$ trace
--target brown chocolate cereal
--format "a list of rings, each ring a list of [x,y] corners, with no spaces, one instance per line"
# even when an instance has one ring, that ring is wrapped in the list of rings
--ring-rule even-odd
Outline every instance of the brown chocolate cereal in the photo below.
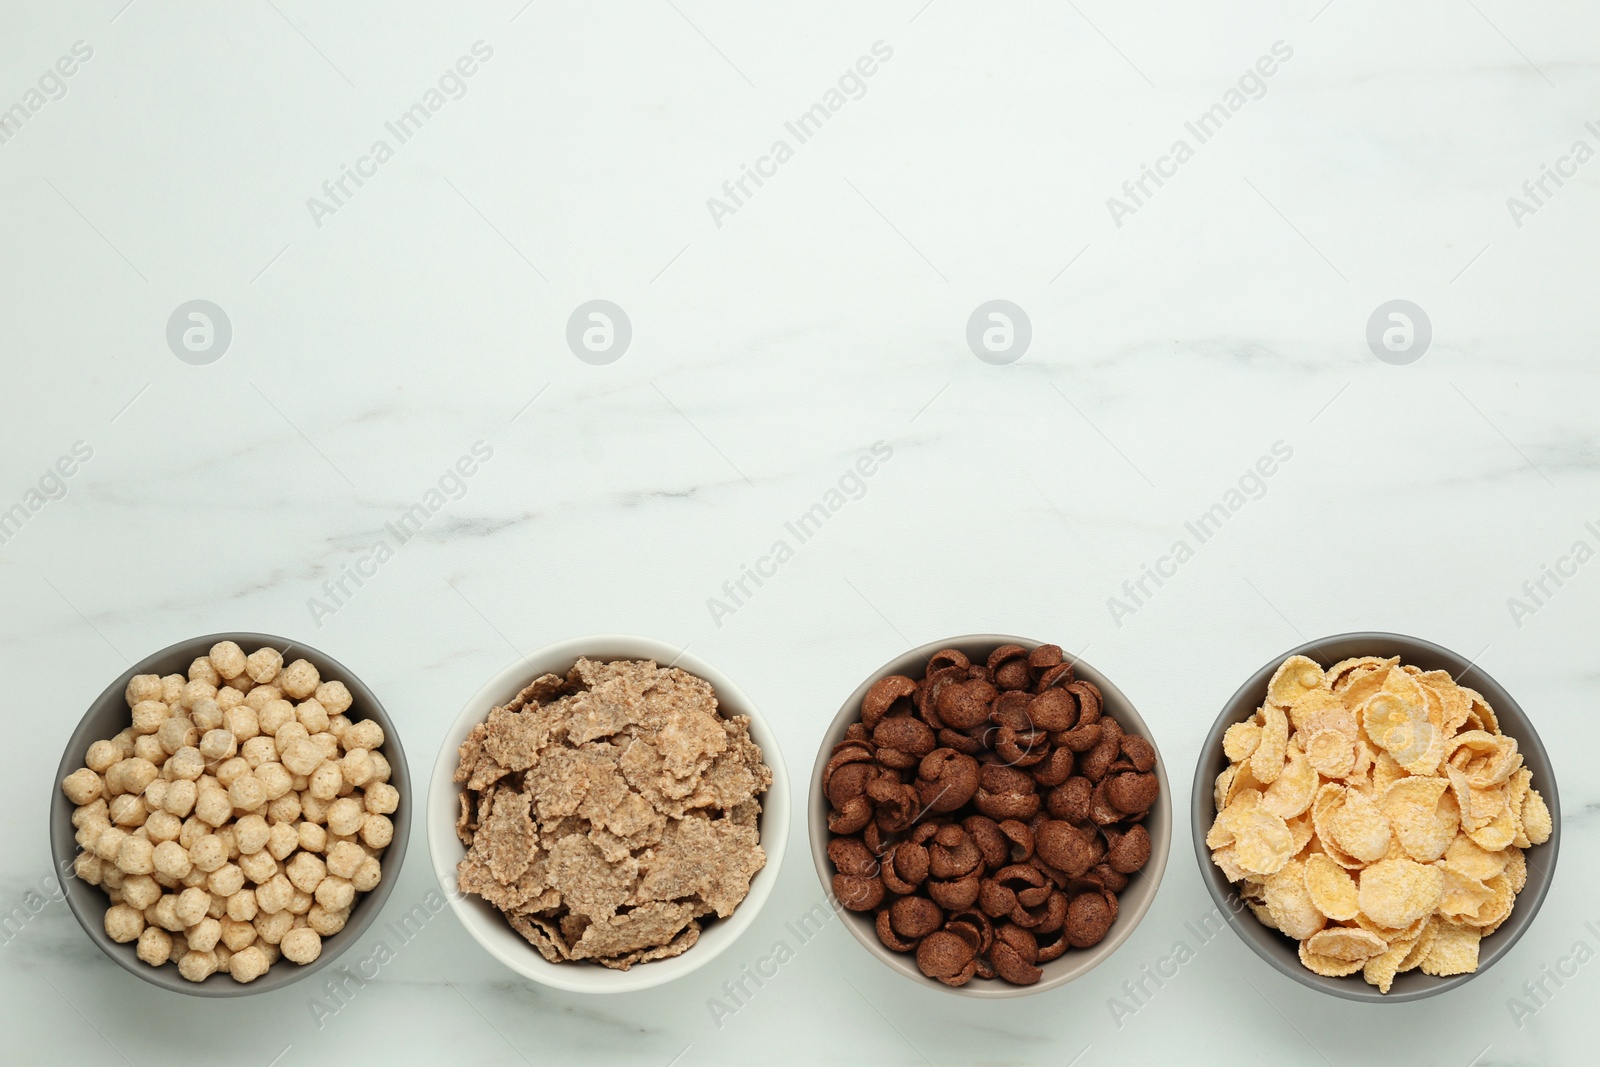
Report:
[[[992,979],[1026,985],[1042,980],[1041,964],[1103,940],[1117,916],[1116,896],[1151,857],[1151,838],[1140,823],[1157,799],[1156,751],[1147,739],[1122,732],[1093,683],[1077,679],[1058,646],[1006,645],[976,665],[956,649],[935,653],[921,679],[895,674],[875,681],[862,700],[861,721],[851,726],[826,763],[821,787],[829,803],[834,897],[847,910],[874,912],[877,938],[892,951],[914,954],[922,974],[951,986]]]

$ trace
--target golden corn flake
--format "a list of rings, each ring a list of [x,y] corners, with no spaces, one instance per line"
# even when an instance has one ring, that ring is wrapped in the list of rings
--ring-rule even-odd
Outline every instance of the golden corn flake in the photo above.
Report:
[[[1522,804],[1521,819],[1524,835],[1533,846],[1545,843],[1553,832],[1553,820],[1548,807],[1538,790],[1530,788],[1527,793]]]
[[[1381,859],[1388,851],[1391,833],[1389,820],[1366,793],[1352,789],[1345,792],[1342,805],[1328,817],[1328,827],[1336,844],[1349,855],[1359,860],[1370,862]]]
[[[1389,944],[1379,936],[1358,927],[1339,926],[1327,928],[1305,940],[1311,954],[1347,961],[1364,961],[1386,950]]]
[[[1392,929],[1400,929],[1432,914],[1439,905],[1443,890],[1443,877],[1438,868],[1408,859],[1385,859],[1362,870],[1358,879],[1358,899],[1360,910],[1380,926]]]
[[[1321,776],[1332,779],[1345,777],[1354,769],[1356,754],[1355,739],[1334,728],[1324,728],[1308,735],[1305,742],[1306,755],[1314,770]]]
[[[1226,730],[1223,741],[1224,753],[1230,761],[1238,762],[1249,758],[1258,746],[1262,733],[1262,728],[1254,722],[1242,722],[1233,724]]]
[[[1308,947],[1310,941],[1302,940],[1299,946],[1299,957],[1303,966],[1317,974],[1332,977],[1340,977],[1354,974],[1364,969],[1365,959],[1345,960],[1312,952]]]
[[[1480,932],[1476,927],[1447,922],[1441,924],[1427,956],[1421,963],[1421,968],[1424,973],[1436,976],[1446,976],[1477,971],[1478,961]]]
[[[1319,665],[1308,657],[1298,655],[1289,657],[1277,669],[1268,683],[1267,694],[1268,704],[1287,710],[1301,697],[1308,692],[1324,688],[1326,684],[1324,673]]]
[[[1313,854],[1304,863],[1304,881],[1312,902],[1323,915],[1335,921],[1344,922],[1354,920],[1360,911],[1356,881],[1347,871],[1324,854]]]
[[[1246,871],[1259,875],[1271,875],[1282,869],[1294,855],[1293,837],[1284,819],[1258,805],[1242,814],[1238,822],[1233,842],[1239,864]]]
[[[1397,975],[1419,968],[1434,976],[1475,971],[1479,942],[1507,920],[1528,877],[1524,849],[1548,841],[1554,820],[1513,739],[1500,732],[1498,717],[1481,694],[1457,684],[1446,670],[1425,671],[1394,658],[1354,657],[1323,671],[1311,658],[1294,655],[1272,674],[1264,703],[1249,719],[1226,730],[1223,747],[1229,763],[1214,783],[1217,815],[1207,839],[1214,860],[1262,923],[1298,938],[1302,964],[1320,975],[1354,975],[1387,993]]]

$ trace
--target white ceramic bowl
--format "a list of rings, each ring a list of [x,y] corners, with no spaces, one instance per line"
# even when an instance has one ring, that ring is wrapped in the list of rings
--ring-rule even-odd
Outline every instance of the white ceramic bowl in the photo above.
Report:
[[[470,935],[504,966],[542,985],[583,993],[613,993],[637,991],[672,981],[710,962],[738,938],[765,904],[780,873],[790,820],[788,781],[776,738],[753,703],[736,684],[711,665],[665,642],[627,635],[596,635],[559,642],[512,663],[483,686],[460,712],[444,738],[431,779],[426,810],[427,835],[433,867],[455,913]],[[585,962],[550,963],[510,926],[502,914],[480,898],[456,890],[456,869],[466,850],[454,832],[459,810],[459,787],[453,780],[460,744],[492,708],[508,701],[537,676],[547,673],[564,674],[580,656],[598,660],[651,659],[662,665],[674,665],[711,683],[723,715],[749,715],[751,737],[760,747],[774,777],[771,787],[763,796],[759,832],[767,863],[751,881],[750,892],[730,917],[712,920],[693,947],[678,957],[639,964],[624,972]]]

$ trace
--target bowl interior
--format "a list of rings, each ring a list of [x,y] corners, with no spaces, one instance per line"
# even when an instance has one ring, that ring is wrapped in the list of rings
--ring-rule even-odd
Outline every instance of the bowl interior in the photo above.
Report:
[[[764,905],[778,877],[786,845],[789,820],[788,781],[776,738],[749,697],[716,668],[663,641],[620,635],[597,635],[563,641],[512,663],[488,682],[466,705],[443,740],[430,783],[427,820],[429,847],[434,869],[456,915],[474,939],[503,964],[535,982],[575,992],[608,993],[635,991],[668,982],[703,966],[733,943]],[[583,962],[550,963],[512,928],[501,913],[483,899],[456,890],[456,868],[467,852],[455,832],[460,787],[453,780],[460,744],[492,708],[509,700],[535,677],[545,673],[563,674],[583,655],[593,659],[651,659],[662,665],[674,665],[712,684],[722,714],[750,716],[750,731],[773,775],[772,785],[761,798],[760,839],[767,862],[751,881],[749,893],[730,916],[708,923],[696,944],[680,956],[638,964],[625,972]]]
[[[1118,917],[1107,936],[1097,945],[1085,950],[1070,949],[1058,959],[1042,965],[1043,979],[1032,986],[1016,986],[997,980],[974,981],[952,988],[923,975],[916,965],[914,955],[893,952],[884,946],[876,934],[872,913],[853,912],[834,905],[849,932],[876,957],[903,976],[927,987],[963,996],[995,999],[1025,996],[1063,985],[1083,975],[1109,957],[1130,935],[1152,903],[1166,866],[1172,833],[1170,789],[1158,745],[1148,726],[1122,692],[1089,664],[1066,653],[1078,676],[1097,685],[1104,695],[1104,711],[1116,718],[1128,732],[1142,735],[1157,748],[1156,772],[1160,785],[1160,797],[1143,822],[1153,842],[1150,860],[1119,896]],[[859,720],[861,701],[868,689],[880,678],[899,673],[919,678],[933,652],[947,648],[958,649],[975,662],[984,660],[998,646],[1014,643],[1032,649],[1043,642],[1006,635],[985,634],[964,636],[926,644],[890,661],[862,682],[846,700],[823,737],[811,778],[808,820],[809,843],[817,875],[830,902],[834,869],[826,851],[831,836],[826,825],[830,808],[822,790],[822,775],[834,746],[842,739],[850,725]]]
[[[315,973],[332,962],[373,923],[397,881],[407,847],[411,825],[411,796],[409,768],[395,727],[375,694],[351,671],[323,652],[275,635],[255,633],[219,633],[179,642],[138,662],[107,687],[88,709],[67,745],[51,788],[50,833],[53,859],[70,909],[91,938],[120,966],[154,985],[201,997],[247,996],[281,988]],[[199,984],[184,980],[171,965],[155,968],[137,960],[135,943],[118,944],[104,932],[104,914],[110,904],[103,890],[72,877],[72,862],[78,851],[71,819],[74,807],[61,791],[60,781],[81,766],[90,743],[110,737],[129,725],[131,717],[124,695],[128,681],[137,674],[186,674],[190,663],[223,640],[233,640],[248,652],[269,646],[284,652],[286,663],[301,657],[315,665],[324,679],[344,681],[354,700],[348,715],[354,720],[372,719],[384,729],[384,753],[392,768],[390,782],[400,793],[400,804],[393,816],[394,840],[382,857],[383,879],[375,889],[358,897],[344,930],[326,939],[320,957],[304,967],[279,960],[266,974],[245,986],[220,971]]]
[[[1559,849],[1561,826],[1559,798],[1550,760],[1526,713],[1502,686],[1463,656],[1441,646],[1416,638],[1379,631],[1336,635],[1292,648],[1261,667],[1228,701],[1202,746],[1194,780],[1191,807],[1195,853],[1207,888],[1234,930],[1257,954],[1276,969],[1303,984],[1346,999],[1371,1002],[1398,1003],[1426,998],[1460,986],[1488,969],[1507,952],[1529,926],[1547,893]],[[1481,692],[1496,713],[1502,732],[1516,739],[1534,785],[1544,797],[1554,820],[1554,832],[1545,844],[1526,850],[1528,880],[1509,919],[1492,935],[1481,942],[1478,971],[1439,979],[1416,970],[1397,976],[1388,994],[1382,994],[1357,974],[1344,977],[1321,976],[1306,969],[1299,961],[1297,942],[1257,921],[1233,886],[1211,860],[1204,841],[1215,815],[1213,782],[1228,764],[1221,745],[1227,727],[1252,715],[1264,700],[1267,683],[1284,658],[1304,654],[1326,667],[1346,658],[1365,655],[1400,656],[1402,664],[1449,671],[1458,683]]]

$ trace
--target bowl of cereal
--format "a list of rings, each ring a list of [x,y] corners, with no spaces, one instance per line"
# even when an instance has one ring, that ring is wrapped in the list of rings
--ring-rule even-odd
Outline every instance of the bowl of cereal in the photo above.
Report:
[[[1338,635],[1301,645],[1263,665],[1228,701],[1202,747],[1193,785],[1192,826],[1196,857],[1209,892],[1238,935],[1269,965],[1305,985],[1345,999],[1372,1002],[1412,1002],[1461,986],[1504,956],[1531,924],[1549,888],[1559,848],[1560,809],[1552,765],[1527,714],[1499,683],[1466,657],[1428,641],[1396,634],[1369,632]]]
[[[808,825],[812,857],[826,896],[854,937],[887,966],[929,988],[980,998],[1020,997],[1060,986],[1089,972],[1123,945],[1152,904],[1171,848],[1171,803],[1164,767],[1148,726],[1125,695],[1093,667],[1055,645],[990,633],[952,638],[908,651],[874,672],[847,698],[823,738],[812,774]]]
[[[632,636],[598,635],[558,643],[508,665],[468,701],[444,739],[430,783],[427,828],[432,863],[455,913],[472,937],[503,965],[540,984],[575,992],[614,993],[654,987],[698,969],[727,948],[754,919],[775,885],[785,848],[789,815],[787,779],[775,737],[748,696],[715,667],[664,642]]]
[[[411,819],[408,768],[393,725],[374,693],[341,663],[314,649],[265,633],[224,633],[180,642],[141,660],[108,687],[92,705],[69,740],[54,785],[49,828],[53,858],[63,877],[66,900],[83,929],[118,965],[155,985],[202,997],[242,996],[280,988],[328,966],[374,922],[395,882],[406,848]]]

